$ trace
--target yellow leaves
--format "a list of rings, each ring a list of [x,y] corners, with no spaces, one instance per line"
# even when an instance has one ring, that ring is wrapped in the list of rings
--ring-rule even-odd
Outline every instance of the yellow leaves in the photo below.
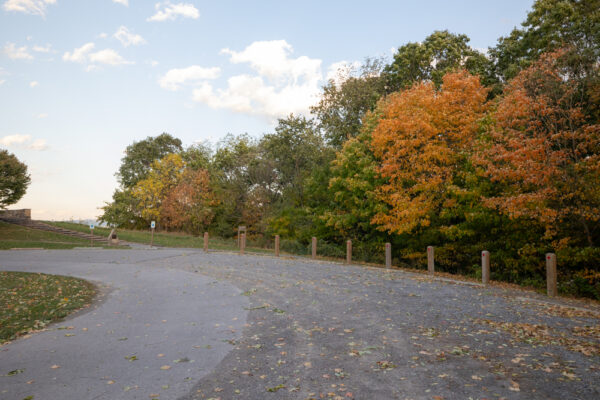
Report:
[[[185,165],[183,160],[179,154],[169,154],[162,159],[153,162],[151,170],[147,178],[138,182],[132,191],[134,198],[138,200],[142,215],[142,217],[148,220],[160,220],[160,206],[163,200],[170,191],[180,182]]]

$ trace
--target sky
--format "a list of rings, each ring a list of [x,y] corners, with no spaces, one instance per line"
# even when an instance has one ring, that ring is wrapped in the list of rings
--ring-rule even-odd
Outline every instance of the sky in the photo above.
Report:
[[[437,29],[468,35],[472,47],[485,50],[523,21],[534,0],[476,0],[366,1],[342,0],[298,1],[266,0],[244,1],[61,0],[0,0],[0,148],[8,150],[28,165],[32,181],[26,195],[10,209],[31,208],[33,218],[48,220],[92,219],[101,214],[100,207],[110,200],[118,184],[115,174],[127,145],[166,132],[182,140],[186,147],[200,141],[215,144],[226,135],[248,133],[255,138],[272,131],[278,119],[291,113],[308,115],[309,107],[317,102],[321,87],[344,65],[355,65],[372,56],[390,59],[395,49],[406,43],[421,41]]]

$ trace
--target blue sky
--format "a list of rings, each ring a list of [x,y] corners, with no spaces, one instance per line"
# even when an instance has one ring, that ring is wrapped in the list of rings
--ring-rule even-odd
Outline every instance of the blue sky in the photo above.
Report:
[[[186,146],[201,140],[215,143],[228,133],[248,133],[257,137],[272,130],[276,119],[291,113],[306,113],[330,73],[343,63],[357,63],[368,57],[391,57],[393,49],[412,41],[421,41],[436,29],[467,34],[474,48],[486,49],[524,20],[534,0],[412,1],[252,1],[222,1],[176,0],[159,2],[144,0],[0,0],[0,148],[6,148],[29,166],[33,181],[25,197],[11,208],[31,208],[35,219],[74,219],[94,218],[105,201],[109,201],[118,182],[114,176],[126,146],[137,140],[167,132],[181,139]]]

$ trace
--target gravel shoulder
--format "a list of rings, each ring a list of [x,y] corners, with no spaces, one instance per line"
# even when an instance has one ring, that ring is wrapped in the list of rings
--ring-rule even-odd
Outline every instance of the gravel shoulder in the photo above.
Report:
[[[245,291],[251,303],[248,325],[232,350],[212,373],[202,379],[185,399],[443,399],[595,399],[600,397],[600,347],[599,314],[596,307],[587,312],[580,302],[553,300],[531,292],[459,284],[431,279],[424,275],[292,258],[280,258],[217,253],[206,256],[187,256],[192,270],[236,285]]]

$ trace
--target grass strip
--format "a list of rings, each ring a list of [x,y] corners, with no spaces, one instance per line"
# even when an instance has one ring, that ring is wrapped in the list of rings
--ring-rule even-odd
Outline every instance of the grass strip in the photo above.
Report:
[[[39,230],[0,221],[0,250],[6,250],[15,248],[24,249],[32,249],[36,248],[49,249],[71,249],[77,247],[91,247],[90,240],[76,237],[69,236],[58,233]],[[96,248],[104,247],[115,248],[95,242],[93,247]]]
[[[174,232],[155,232],[153,244],[157,246],[165,247],[184,248],[203,248],[203,237]],[[145,244],[150,244],[151,240],[151,234],[150,230],[146,231],[118,229],[117,233],[119,240]],[[235,238],[231,239],[226,239],[209,237],[209,249],[222,250],[238,251],[237,242]],[[63,222],[43,221],[47,224],[84,233],[90,233],[89,226],[87,225],[69,222]],[[267,249],[252,245],[249,241],[245,250],[260,253],[272,253],[273,249]],[[99,236],[108,237],[112,228],[95,227],[94,234]]]
[[[56,321],[85,306],[89,305],[96,291],[93,284],[81,279],[69,277],[36,273],[0,271],[0,344],[32,331],[42,329],[51,322]]]

